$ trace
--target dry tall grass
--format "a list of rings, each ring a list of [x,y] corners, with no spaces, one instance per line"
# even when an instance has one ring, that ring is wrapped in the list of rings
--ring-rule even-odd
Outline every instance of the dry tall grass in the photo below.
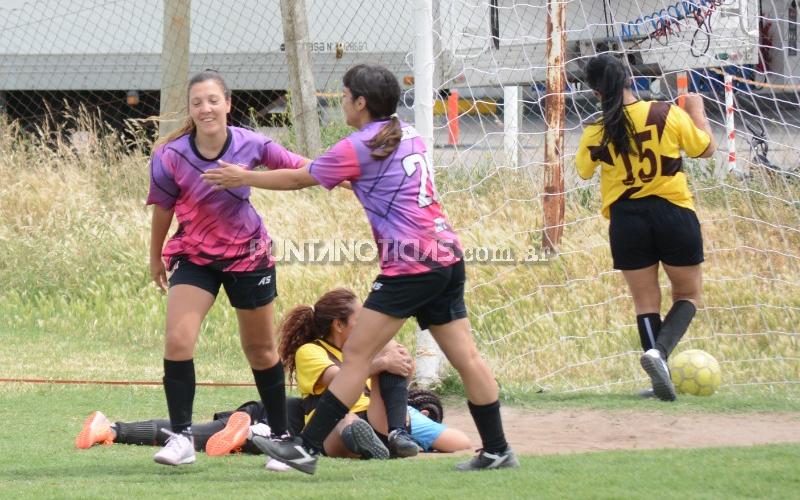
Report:
[[[147,157],[149,138],[140,131],[132,131],[133,144],[84,114],[82,127],[95,132],[79,148],[62,138],[69,130],[43,130],[37,139],[22,135],[13,123],[1,125],[0,138],[0,251],[2,255],[0,303],[0,334],[10,339],[0,358],[6,376],[38,376],[155,379],[159,376],[164,302],[149,282],[146,263],[150,213],[144,206],[148,184]],[[469,285],[467,300],[476,337],[502,383],[523,388],[546,387],[561,390],[598,387],[627,389],[644,381],[637,362],[638,342],[632,305],[620,274],[612,271],[604,220],[599,217],[595,188],[575,182],[569,177],[565,231],[560,256],[545,263],[473,263],[468,265]],[[701,163],[689,165],[706,243],[704,302],[682,346],[708,350],[722,362],[726,384],[793,383],[800,381],[800,351],[797,326],[800,307],[800,186],[765,178],[744,183],[715,180]],[[497,167],[494,160],[474,154],[437,171],[438,190],[450,218],[467,248],[512,249],[518,257],[538,247],[541,224],[540,192],[536,172]],[[274,239],[298,242],[317,239],[368,240],[371,236],[362,209],[349,191],[316,188],[300,192],[257,192],[252,198]],[[346,285],[364,295],[378,268],[373,264],[284,264],[279,267],[279,312],[297,303],[308,303],[331,286]],[[200,379],[246,380],[232,313],[223,297],[205,324],[198,351]],[[400,337],[413,343],[412,325],[407,324]],[[669,308],[665,285],[664,310]],[[59,362],[49,362],[57,352]]]

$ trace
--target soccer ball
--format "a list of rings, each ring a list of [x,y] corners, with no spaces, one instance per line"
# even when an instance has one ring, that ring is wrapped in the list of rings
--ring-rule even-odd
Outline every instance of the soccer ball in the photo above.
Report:
[[[718,388],[721,381],[721,372],[719,364],[715,358],[703,350],[693,349],[683,351],[671,358],[669,364],[673,383],[678,393],[702,396],[711,396]]]

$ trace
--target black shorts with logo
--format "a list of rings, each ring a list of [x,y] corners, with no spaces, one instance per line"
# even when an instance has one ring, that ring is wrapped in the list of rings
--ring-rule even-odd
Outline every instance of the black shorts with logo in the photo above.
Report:
[[[228,272],[215,269],[209,266],[201,266],[193,263],[184,257],[178,257],[173,260],[170,271],[169,282],[170,287],[177,285],[191,285],[207,291],[216,297],[219,291],[220,285],[224,287],[232,307],[239,309],[254,309],[270,303],[277,297],[276,276],[275,266],[252,272]]]
[[[464,300],[464,289],[466,278],[464,260],[450,266],[436,269],[421,274],[392,276],[379,275],[373,283],[372,288],[365,302],[364,307],[393,317],[404,318],[415,316],[421,329],[426,329],[431,325],[442,325],[468,316]]]
[[[609,238],[614,268],[621,270],[634,270],[644,268],[660,262],[673,266],[690,266],[704,262],[702,235],[699,221],[694,210],[678,206],[659,196],[619,200],[610,206]]]

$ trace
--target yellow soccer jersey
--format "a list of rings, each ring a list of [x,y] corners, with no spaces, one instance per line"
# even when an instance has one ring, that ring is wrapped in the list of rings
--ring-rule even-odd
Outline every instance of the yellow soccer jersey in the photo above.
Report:
[[[323,340],[319,340],[315,342],[303,344],[295,354],[296,377],[299,390],[302,398],[313,395],[314,396],[322,394],[327,387],[318,386],[317,382],[328,367],[340,364],[342,359],[341,350]],[[351,408],[351,412],[358,413],[367,410],[370,399],[363,393]],[[305,419],[307,423],[314,411],[306,415]],[[369,379],[365,386],[369,389]]]
[[[711,142],[709,135],[695,126],[688,114],[681,107],[658,101],[638,101],[624,107],[637,132],[634,138],[631,155],[618,155],[611,144],[601,147],[602,137],[602,122],[588,125],[584,130],[576,156],[576,164],[579,175],[585,179],[591,178],[597,166],[601,166],[600,181],[603,217],[609,218],[610,206],[619,199],[640,198],[655,195],[666,199],[676,205],[694,210],[692,195],[688,188],[686,177],[682,170],[681,149],[691,157],[697,157],[703,154]],[[639,144],[642,152],[639,156]]]

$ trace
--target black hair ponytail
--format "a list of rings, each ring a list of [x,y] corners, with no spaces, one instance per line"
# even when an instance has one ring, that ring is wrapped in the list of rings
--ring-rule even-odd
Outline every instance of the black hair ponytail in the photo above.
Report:
[[[618,154],[629,154],[631,150],[631,141],[635,133],[634,126],[623,105],[623,90],[630,87],[630,80],[627,72],[621,61],[609,54],[601,54],[591,59],[586,66],[586,79],[589,87],[598,92],[601,96],[603,133],[601,145],[605,146],[612,144]]]
[[[402,138],[402,131],[396,111],[400,96],[400,86],[395,75],[383,66],[361,64],[348,69],[343,78],[343,85],[349,89],[353,99],[364,96],[366,103],[366,107],[372,120],[388,120],[374,137],[366,143],[371,150],[371,156],[376,159],[383,159],[394,153]]]

